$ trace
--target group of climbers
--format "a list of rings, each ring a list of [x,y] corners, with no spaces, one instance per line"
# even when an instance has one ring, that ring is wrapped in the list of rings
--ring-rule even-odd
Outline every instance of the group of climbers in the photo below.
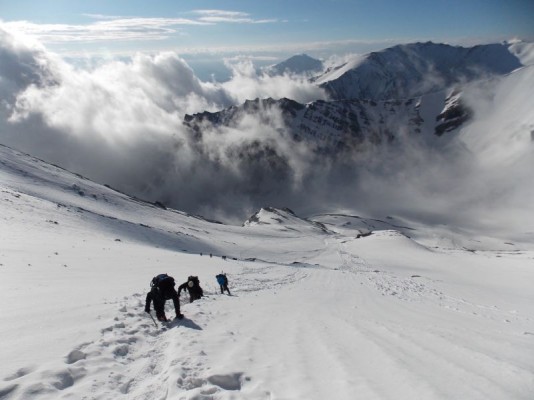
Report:
[[[150,284],[151,288],[146,297],[145,308],[145,313],[150,313],[150,307],[152,302],[158,321],[168,321],[165,312],[165,302],[172,299],[176,314],[175,320],[184,318],[180,311],[180,303],[179,299],[182,290],[189,292],[190,303],[203,297],[204,293],[200,285],[200,279],[196,276],[189,276],[186,282],[178,286],[178,291],[174,290],[175,282],[174,278],[166,274],[159,274],[153,278]],[[221,295],[226,290],[230,296],[228,285],[228,280],[225,272],[215,276],[220,287]]]

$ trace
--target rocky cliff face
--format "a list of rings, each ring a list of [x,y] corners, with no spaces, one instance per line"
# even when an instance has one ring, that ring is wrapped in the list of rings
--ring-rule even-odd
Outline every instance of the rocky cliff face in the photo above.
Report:
[[[436,116],[435,134],[439,136],[452,131],[460,127],[472,117],[472,110],[465,103],[462,99],[462,92],[458,91],[453,91],[446,99],[442,112]]]
[[[470,113],[462,106],[459,93],[447,97],[446,101],[435,109],[441,111],[431,117],[430,126],[434,131],[423,132],[423,119],[420,113],[421,104],[430,100],[426,98],[381,101],[363,100],[318,101],[307,104],[301,104],[289,99],[275,100],[271,99],[246,101],[243,105],[212,113],[206,112],[185,117],[184,124],[189,127],[193,141],[202,141],[203,131],[215,131],[223,127],[243,129],[239,124],[248,116],[253,115],[261,124],[275,126],[281,136],[297,143],[303,142],[317,154],[330,155],[337,155],[362,151],[368,147],[393,142],[411,135],[441,135],[458,127],[468,119]]]

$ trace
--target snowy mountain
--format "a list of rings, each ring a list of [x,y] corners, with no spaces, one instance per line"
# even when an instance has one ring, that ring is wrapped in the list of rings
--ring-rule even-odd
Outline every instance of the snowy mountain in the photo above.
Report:
[[[428,42],[397,46],[356,58],[352,61],[331,69],[315,79],[316,83],[325,89],[334,100],[328,101],[321,100],[302,105],[288,98],[248,100],[244,103],[218,112],[206,112],[185,116],[184,123],[194,131],[195,140],[201,140],[203,130],[211,130],[220,127],[237,127],[248,114],[260,119],[262,124],[272,125],[277,116],[276,109],[281,113],[284,124],[276,129],[297,142],[304,141],[316,151],[332,155],[344,151],[357,152],[368,146],[392,141],[406,135],[430,137],[457,130],[470,121],[474,112],[463,99],[465,90],[473,86],[472,82],[485,81],[510,72],[522,66],[520,59],[528,61],[527,50],[516,44],[493,44],[466,48]]]
[[[355,393],[367,399],[459,398],[484,399],[528,399],[534,390],[534,359],[531,350],[534,333],[534,299],[532,291],[534,248],[431,224],[423,225],[394,217],[370,218],[340,213],[301,218],[290,210],[265,207],[253,215],[243,226],[216,224],[187,214],[137,199],[6,147],[0,147],[0,236],[3,244],[0,253],[0,327],[0,399],[87,399],[207,398],[214,399],[291,398],[297,399],[354,398]],[[151,278],[160,273],[169,273],[179,285],[190,275],[198,275],[206,297],[189,304],[188,296],[181,297],[182,321],[158,324],[142,311]],[[214,275],[226,271],[232,296],[221,295]],[[175,314],[169,300],[166,306],[167,317]]]
[[[267,72],[272,75],[295,74],[307,74],[309,75],[318,73],[323,70],[323,65],[322,61],[313,58],[305,54],[301,54],[293,56],[286,60],[269,68],[268,68]]]
[[[319,77],[315,78],[315,82],[326,90],[333,99],[367,99],[371,100],[406,99],[449,88],[454,85],[461,84],[486,76],[501,75],[508,73],[522,66],[521,60],[516,55],[520,50],[509,44],[499,44],[481,45],[468,48],[427,42],[395,46],[378,52],[373,52],[363,56],[358,56],[345,64],[332,68]]]
[[[262,225],[275,226],[277,230],[286,231],[292,231],[311,234],[332,233],[321,223],[300,218],[291,210],[287,208],[282,209],[278,209],[270,207],[261,208],[261,209],[246,220],[243,226],[246,227],[253,227]]]

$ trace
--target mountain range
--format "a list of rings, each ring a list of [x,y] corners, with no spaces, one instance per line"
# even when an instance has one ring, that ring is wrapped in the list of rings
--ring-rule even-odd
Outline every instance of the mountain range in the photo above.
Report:
[[[346,151],[357,152],[371,144],[387,143],[407,134],[414,136],[439,136],[457,129],[470,120],[474,111],[463,101],[463,90],[473,82],[504,76],[523,66],[520,59],[511,49],[511,44],[482,45],[469,48],[428,42],[401,45],[355,58],[351,61],[331,68],[310,79],[328,93],[330,100],[320,100],[305,104],[288,99],[256,99],[216,112],[206,112],[185,116],[184,123],[191,128],[193,140],[201,140],[203,130],[211,130],[223,127],[237,128],[246,115],[253,115],[261,120],[263,124],[272,125],[274,116],[273,110],[279,110],[283,119],[282,134],[297,142],[304,141],[317,152],[331,155]],[[282,71],[293,62],[294,58],[276,66],[275,70]]]

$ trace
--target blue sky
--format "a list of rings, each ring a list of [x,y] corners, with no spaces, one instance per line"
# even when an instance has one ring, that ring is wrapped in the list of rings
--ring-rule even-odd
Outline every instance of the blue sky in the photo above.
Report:
[[[179,0],[16,0],[0,0],[0,17],[6,26],[37,36],[50,49],[61,54],[130,54],[137,51],[150,52],[172,50],[184,54],[249,54],[273,56],[305,52],[315,56],[323,56],[335,52],[363,52],[383,48],[396,43],[431,40],[456,44],[484,43],[517,37],[534,41],[534,0],[233,0],[229,1]]]

